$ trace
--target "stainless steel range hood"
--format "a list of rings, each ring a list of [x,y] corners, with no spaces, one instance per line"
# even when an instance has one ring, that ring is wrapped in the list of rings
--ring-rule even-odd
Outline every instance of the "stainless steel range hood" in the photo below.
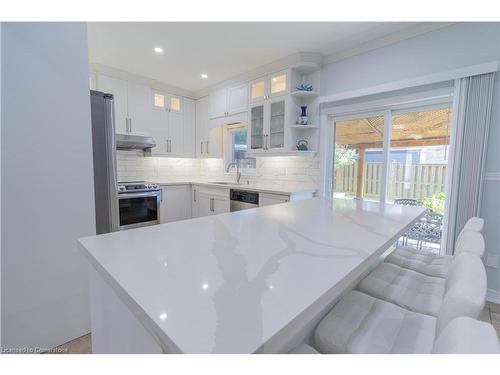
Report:
[[[148,150],[157,145],[152,137],[134,135],[120,134],[116,134],[116,148],[120,150]]]

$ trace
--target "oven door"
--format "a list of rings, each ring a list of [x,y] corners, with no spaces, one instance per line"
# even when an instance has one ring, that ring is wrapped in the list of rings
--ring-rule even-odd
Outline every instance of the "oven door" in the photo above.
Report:
[[[120,230],[140,227],[158,224],[160,216],[160,205],[161,191],[154,191],[156,192],[130,193],[119,194],[119,214]]]

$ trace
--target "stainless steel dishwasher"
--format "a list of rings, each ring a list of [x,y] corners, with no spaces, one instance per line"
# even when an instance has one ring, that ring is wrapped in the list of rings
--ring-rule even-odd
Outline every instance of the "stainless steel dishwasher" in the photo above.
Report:
[[[253,208],[257,208],[259,205],[259,192],[230,189],[230,210],[231,212]]]

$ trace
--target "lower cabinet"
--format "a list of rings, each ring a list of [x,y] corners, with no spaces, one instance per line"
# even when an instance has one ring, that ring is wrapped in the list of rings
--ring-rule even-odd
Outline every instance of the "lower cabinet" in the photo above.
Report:
[[[290,200],[290,196],[288,195],[276,194],[264,193],[260,193],[259,196],[259,207],[266,206],[281,203],[289,202]]]
[[[160,223],[165,223],[174,221],[183,220],[191,218],[191,189],[190,185],[171,185],[162,187],[162,198],[160,206]]]
[[[196,186],[197,190],[193,195],[193,199],[197,199],[196,206],[196,217],[200,217],[230,212],[229,189],[225,188],[212,187],[202,186]]]

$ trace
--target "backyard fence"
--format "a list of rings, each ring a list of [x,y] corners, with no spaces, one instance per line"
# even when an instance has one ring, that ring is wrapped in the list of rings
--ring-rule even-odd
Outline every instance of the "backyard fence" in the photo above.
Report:
[[[418,199],[422,197],[430,197],[437,192],[445,192],[446,164],[413,164],[409,165],[402,163],[391,163],[389,174],[389,197],[394,198],[409,198]],[[356,195],[357,164],[337,168],[335,172],[335,191],[339,193],[345,193],[351,195]],[[378,196],[380,193],[380,184],[382,173],[382,163],[366,163],[364,173],[364,196],[369,197]]]

